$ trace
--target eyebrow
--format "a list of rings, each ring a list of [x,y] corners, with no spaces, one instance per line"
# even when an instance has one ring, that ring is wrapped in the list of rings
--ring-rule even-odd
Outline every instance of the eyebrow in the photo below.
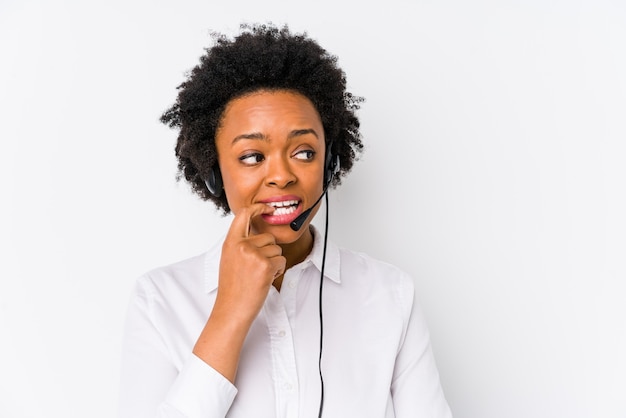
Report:
[[[258,132],[254,132],[252,133],[248,133],[239,135],[235,137],[231,143],[233,144],[240,140],[248,139],[249,140],[258,140],[267,141],[270,139],[262,133]],[[293,130],[288,134],[287,138],[290,139],[301,136],[309,134],[313,134],[316,138],[320,138],[319,137],[316,131],[311,128],[306,129],[301,129]]]

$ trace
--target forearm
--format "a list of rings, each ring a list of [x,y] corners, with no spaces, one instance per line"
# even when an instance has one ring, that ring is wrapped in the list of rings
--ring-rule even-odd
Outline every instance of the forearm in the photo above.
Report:
[[[242,347],[253,320],[238,318],[232,313],[216,304],[193,349],[193,354],[198,357],[222,375],[232,383],[234,383]]]

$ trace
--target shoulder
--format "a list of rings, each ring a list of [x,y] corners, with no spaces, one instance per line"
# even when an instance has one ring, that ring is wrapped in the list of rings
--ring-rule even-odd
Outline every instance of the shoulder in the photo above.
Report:
[[[202,293],[204,289],[207,252],[189,258],[155,268],[148,271],[136,279],[135,289],[135,293],[138,297],[143,298],[150,304],[155,302],[162,303],[168,300],[178,299],[187,295],[191,295]]]
[[[413,303],[415,283],[411,275],[397,266],[373,257],[365,253],[342,248],[340,248],[341,270],[341,287],[360,293],[370,294],[375,293],[381,296],[386,296],[390,302],[399,304],[402,309],[409,309]]]
[[[137,279],[137,286],[142,288],[147,292],[173,292],[204,293],[208,291],[208,279],[217,272],[221,250],[222,241],[218,240],[207,251],[185,259],[149,270]]]
[[[203,273],[206,253],[202,253],[170,264],[157,267],[150,270],[143,274],[138,280],[150,281],[156,284],[160,284],[175,281],[187,280],[192,277]]]
[[[392,264],[373,257],[365,253],[342,248],[340,248],[341,269],[342,281],[347,280],[356,280],[370,282],[373,284],[385,285],[402,286],[412,288],[414,283],[412,277],[402,269]]]

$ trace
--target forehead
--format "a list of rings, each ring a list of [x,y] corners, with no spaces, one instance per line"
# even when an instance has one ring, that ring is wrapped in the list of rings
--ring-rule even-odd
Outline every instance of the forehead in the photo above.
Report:
[[[322,128],[321,118],[317,110],[311,101],[300,93],[288,90],[260,90],[231,100],[226,106],[221,118],[219,130],[243,130],[255,128],[260,129],[279,129],[283,126],[290,129],[297,125],[308,128]]]

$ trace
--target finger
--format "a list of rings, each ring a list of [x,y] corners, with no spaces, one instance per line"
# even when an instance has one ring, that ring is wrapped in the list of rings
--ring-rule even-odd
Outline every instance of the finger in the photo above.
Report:
[[[270,260],[275,271],[274,278],[279,276],[284,273],[286,265],[286,258],[283,256],[277,256],[270,258]]]
[[[249,236],[251,219],[262,214],[268,214],[273,212],[274,208],[268,205],[262,203],[258,203],[242,209],[235,217],[230,227],[228,234],[239,237],[246,238]]]
[[[260,248],[265,246],[272,245],[276,244],[276,238],[272,235],[268,233],[262,233],[264,234],[253,235],[248,237],[246,240],[256,247]]]
[[[259,247],[258,249],[261,254],[262,255],[266,258],[271,258],[279,256],[282,256],[282,249],[280,246],[276,245],[265,245],[267,246]]]

